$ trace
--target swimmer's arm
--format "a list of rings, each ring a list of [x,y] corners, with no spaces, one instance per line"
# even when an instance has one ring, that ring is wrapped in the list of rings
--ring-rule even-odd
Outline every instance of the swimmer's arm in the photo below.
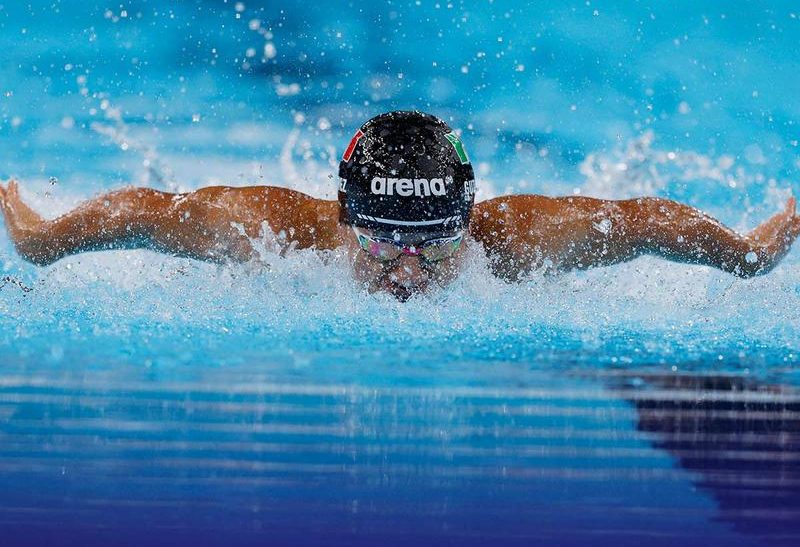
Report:
[[[0,200],[8,231],[20,256],[42,266],[69,255],[92,250],[144,248],[209,261],[246,261],[256,256],[250,240],[260,238],[265,228],[277,233],[298,234],[295,238],[286,235],[280,243],[285,247],[332,246],[331,224],[335,227],[336,221],[329,212],[331,202],[317,200],[291,190],[267,187],[234,188],[211,187],[184,194],[175,194],[144,188],[127,188],[100,196],[53,220],[45,220],[24,203],[20,197],[16,182],[11,181],[6,189],[0,184]]]
[[[129,188],[108,193],[83,203],[76,208],[53,220],[46,220],[33,210],[21,199],[17,183],[11,180],[7,187],[0,189],[0,196],[7,230],[19,254],[27,260],[38,265],[47,265],[69,255],[87,251],[110,249],[155,248],[166,233],[171,232],[176,236],[181,232],[175,230],[169,214],[173,195],[145,188]],[[180,244],[185,239],[175,237],[173,244],[163,240],[161,247],[176,254],[195,254],[198,250]]]
[[[748,277],[764,273],[773,268],[788,250],[800,231],[800,218],[794,215],[794,200],[790,199],[785,209],[768,220],[747,235],[740,235],[711,217],[692,207],[666,199],[650,198],[616,201],[579,197],[550,198],[531,194],[498,198],[476,205],[470,232],[486,246],[496,272],[505,278],[513,279],[535,268],[544,267],[559,270],[609,265],[628,260],[644,254],[652,254],[675,261],[712,266],[741,277]]]
[[[767,273],[775,267],[789,250],[800,233],[800,218],[795,213],[796,200],[790,197],[783,210],[775,214],[744,236],[697,209],[671,200],[653,198],[620,201],[625,212],[630,233],[637,254],[651,254],[675,261],[711,266],[740,277],[750,277]]]

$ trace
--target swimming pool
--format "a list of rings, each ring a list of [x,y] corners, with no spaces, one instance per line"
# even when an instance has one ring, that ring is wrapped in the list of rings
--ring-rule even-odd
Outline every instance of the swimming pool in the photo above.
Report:
[[[769,276],[743,281],[709,269],[644,258],[620,266],[507,285],[487,275],[483,256],[448,290],[401,304],[383,296],[367,296],[353,286],[339,257],[267,256],[270,268],[224,267],[140,251],[83,254],[41,269],[20,261],[3,230],[0,236],[0,436],[0,536],[4,545],[185,543],[456,544],[794,544],[798,538],[798,346],[800,298],[797,249]],[[0,39],[7,63],[0,63],[0,177],[19,176],[24,196],[44,215],[54,216],[95,193],[130,183],[185,190],[209,184],[277,184],[332,198],[337,160],[355,127],[377,112],[404,107],[432,111],[459,129],[477,169],[479,199],[513,191],[622,197],[649,194],[684,200],[743,230],[777,209],[797,180],[798,15],[791,3],[751,3],[728,10],[710,2],[675,3],[668,9],[567,1],[553,6],[419,1],[355,5],[334,2],[308,9],[299,3],[186,2],[170,7],[144,1],[110,5],[97,2],[5,3],[0,9]]]

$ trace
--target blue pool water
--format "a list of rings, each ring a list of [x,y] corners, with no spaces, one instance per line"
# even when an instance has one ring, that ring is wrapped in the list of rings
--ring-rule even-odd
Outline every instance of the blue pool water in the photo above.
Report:
[[[771,275],[743,281],[706,268],[644,258],[618,266],[507,285],[491,277],[480,254],[452,288],[404,304],[357,290],[340,257],[266,255],[269,269],[218,266],[141,251],[88,253],[40,269],[22,261],[0,229],[0,489],[0,545],[323,544],[795,545],[800,539],[800,254],[796,248]],[[24,198],[49,218],[100,192],[132,183],[184,191],[210,184],[277,184],[332,198],[341,150],[358,124],[384,110],[418,108],[439,115],[461,130],[478,175],[479,199],[510,193],[579,194],[616,198],[647,194],[675,198],[699,207],[744,231],[778,209],[798,186],[800,9],[791,2],[673,2],[669,6],[591,1],[547,3],[414,1],[355,3],[180,2],[0,1],[0,178],[19,177]]]

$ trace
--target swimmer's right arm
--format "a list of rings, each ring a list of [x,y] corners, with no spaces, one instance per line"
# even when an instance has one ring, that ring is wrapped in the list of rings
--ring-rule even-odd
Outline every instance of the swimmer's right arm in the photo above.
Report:
[[[335,203],[316,199],[291,190],[263,186],[240,188],[210,187],[183,194],[175,194],[144,188],[128,188],[108,193],[86,202],[69,212],[53,220],[45,220],[24,203],[19,194],[17,182],[11,180],[6,188],[0,185],[0,200],[9,234],[17,250],[22,257],[38,265],[47,265],[69,255],[92,250],[144,248],[209,261],[246,261],[256,257],[250,240],[262,237],[265,228],[285,236],[277,239],[284,246],[329,248],[335,246],[336,228]]]
[[[746,235],[740,234],[699,210],[684,204],[661,198],[639,198],[615,201],[576,196],[555,198],[533,195],[519,195],[495,198],[476,205],[470,229],[473,236],[485,245],[496,273],[511,281],[535,268],[544,266],[560,271],[616,264],[646,254],[656,255],[673,261],[711,266],[741,277],[750,277],[768,272],[780,261],[800,234],[800,216],[795,215],[795,200],[791,197],[782,211],[772,216]]]
[[[27,260],[38,265],[47,265],[67,256],[82,252],[106,249],[157,248],[179,255],[206,258],[209,253],[208,245],[199,237],[188,233],[172,210],[176,195],[143,188],[128,188],[108,193],[83,203],[76,208],[53,220],[45,220],[28,206],[20,197],[17,182],[11,181],[2,192],[2,205],[8,232],[19,254]]]

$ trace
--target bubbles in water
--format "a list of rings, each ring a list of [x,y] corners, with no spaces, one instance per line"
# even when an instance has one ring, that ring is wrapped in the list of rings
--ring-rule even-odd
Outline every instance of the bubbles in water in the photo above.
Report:
[[[325,131],[331,128],[331,124],[329,120],[325,117],[322,117],[318,120],[317,125],[318,129],[322,131]]]
[[[766,163],[766,159],[762,150],[760,146],[756,144],[749,144],[745,149],[744,154],[746,161],[752,164],[762,165]]]
[[[277,84],[275,88],[277,95],[284,97],[287,96],[293,96],[299,94],[301,90],[299,83],[292,83],[290,84]]]

